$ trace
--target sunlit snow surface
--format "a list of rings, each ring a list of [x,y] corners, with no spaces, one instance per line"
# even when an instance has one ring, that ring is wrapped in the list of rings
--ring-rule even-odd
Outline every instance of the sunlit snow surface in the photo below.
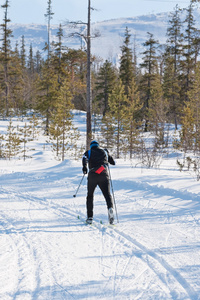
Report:
[[[81,160],[75,161],[67,157],[64,162],[56,161],[50,147],[46,145],[46,137],[41,135],[39,139],[33,143],[36,150],[32,152],[32,158],[25,161],[14,159],[10,161],[1,160],[0,177],[0,300],[11,300],[90,299],[140,300],[154,299],[162,300],[171,299],[200,299],[200,196],[199,183],[193,175],[188,172],[179,172],[176,163],[176,155],[169,155],[158,168],[148,169],[138,164],[134,161],[119,159],[116,165],[110,167],[111,174],[119,221],[115,226],[108,226],[107,211],[105,201],[99,189],[95,191],[94,210],[94,225],[90,226],[83,224],[86,217],[85,201],[87,180],[85,176],[76,198],[73,197],[82,178],[82,171]],[[85,115],[76,113],[75,118],[75,123],[81,130],[82,134],[79,143],[85,144]],[[5,131],[8,122],[0,121],[1,133]]]

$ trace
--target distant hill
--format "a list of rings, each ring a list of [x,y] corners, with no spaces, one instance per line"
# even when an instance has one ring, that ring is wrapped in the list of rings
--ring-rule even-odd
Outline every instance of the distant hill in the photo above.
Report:
[[[166,31],[168,23],[168,14],[166,13],[154,15],[154,14],[149,15],[131,18],[125,18],[110,20],[102,22],[96,23],[93,26],[93,28],[99,30],[101,37],[92,41],[93,52],[104,58],[112,58],[112,60],[117,62],[120,54],[121,53],[120,48],[123,45],[125,29],[127,26],[132,36],[131,42],[134,44],[134,39],[137,47],[137,52],[141,53],[143,44],[147,38],[147,31],[153,34],[155,39],[159,40],[160,43],[165,43],[166,39]]]
[[[140,54],[142,50],[142,44],[147,40],[147,31],[153,34],[155,39],[159,41],[162,44],[166,42],[166,30],[168,26],[169,13],[161,13],[146,15],[130,18],[124,18],[116,19],[93,23],[92,26],[92,31],[98,30],[101,35],[100,37],[92,40],[92,54],[93,54],[103,59],[110,59],[115,63],[117,63],[121,52],[120,47],[123,44],[125,28],[128,27],[132,36],[132,43],[134,43],[134,38],[137,48],[137,53]],[[27,52],[32,42],[34,55],[38,49],[45,55],[43,49],[47,40],[47,26],[38,24],[16,24],[12,23],[10,26],[13,31],[14,36],[12,40],[13,48],[18,40],[19,46],[21,43],[21,38],[24,34]],[[81,47],[81,41],[78,39],[68,37],[73,30],[64,25],[64,33],[63,44],[68,47],[77,49]],[[56,41],[56,36],[58,29],[58,25],[51,25],[51,41]],[[199,28],[200,21],[200,10],[195,11],[196,27]],[[82,26],[82,30],[83,32],[86,28]],[[84,46],[84,41],[82,41],[82,46]]]

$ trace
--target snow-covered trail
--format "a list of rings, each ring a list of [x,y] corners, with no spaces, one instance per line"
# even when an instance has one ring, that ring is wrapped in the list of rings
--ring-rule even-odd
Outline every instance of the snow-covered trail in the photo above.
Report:
[[[156,170],[147,170],[143,173],[121,161],[111,170],[119,218],[120,222],[113,227],[107,226],[107,214],[105,202],[99,190],[96,190],[94,211],[95,217],[95,224],[89,227],[84,224],[85,212],[86,177],[75,199],[73,195],[81,179],[81,169],[80,162],[72,162],[66,161],[62,163],[40,164],[40,160],[20,164],[12,167],[12,163],[7,163],[1,171],[0,183],[0,299],[4,300],[77,299],[115,299],[119,300],[128,299],[134,300],[139,299],[200,299],[200,213],[199,194],[196,190],[196,182],[190,189],[186,185],[189,179],[177,172],[175,181],[172,175],[172,170]]]

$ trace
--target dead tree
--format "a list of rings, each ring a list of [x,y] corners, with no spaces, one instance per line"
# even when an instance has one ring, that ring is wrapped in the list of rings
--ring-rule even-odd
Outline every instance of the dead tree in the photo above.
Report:
[[[88,18],[87,22],[78,21],[76,22],[68,22],[68,26],[69,25],[74,28],[81,28],[82,25],[86,26],[86,34],[83,33],[85,32],[74,32],[69,35],[72,37],[77,37],[85,40],[87,47],[87,81],[86,102],[87,116],[86,123],[87,127],[86,138],[86,149],[89,149],[90,144],[92,137],[92,120],[91,122],[92,116],[92,103],[91,82],[91,39],[96,37],[100,37],[99,32],[95,32],[92,37],[91,34],[91,10],[95,10],[91,7],[91,0],[88,0]]]

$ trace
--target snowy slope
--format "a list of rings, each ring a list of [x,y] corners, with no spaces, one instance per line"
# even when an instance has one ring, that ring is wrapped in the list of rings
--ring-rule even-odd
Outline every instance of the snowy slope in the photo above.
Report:
[[[23,300],[98,299],[133,300],[200,299],[200,200],[199,183],[189,173],[177,171],[175,154],[170,156],[163,161],[158,169],[147,169],[127,160],[119,159],[116,165],[110,167],[119,219],[119,223],[112,227],[107,225],[107,212],[105,202],[98,188],[95,193],[94,215],[95,225],[89,226],[83,224],[86,216],[85,203],[87,179],[84,179],[76,198],[73,197],[82,177],[81,161],[74,161],[69,158],[62,162],[54,160],[50,148],[45,146],[45,138],[41,136],[35,143],[32,159],[7,161],[1,160],[0,179],[0,300]],[[83,140],[79,142],[84,144],[85,115],[75,114],[75,124],[81,128]],[[0,121],[1,131],[5,131],[5,121]]]
[[[128,27],[132,36],[132,44],[135,37],[138,54],[139,56],[143,45],[147,38],[147,32],[151,32],[155,35],[155,39],[159,39],[160,44],[166,42],[166,30],[168,22],[168,13],[163,13],[161,14],[153,14],[130,18],[124,18],[104,21],[102,22],[97,22],[92,24],[92,33],[98,30],[101,36],[98,38],[92,39],[92,54],[104,59],[111,59],[116,63],[121,52],[120,47],[122,46],[124,38],[125,28]],[[38,49],[43,53],[44,46],[47,41],[47,25],[37,24],[16,24],[12,23],[10,27],[13,31],[12,44],[15,48],[16,40],[20,46],[22,37],[24,35],[27,52],[27,54],[31,43],[35,54]],[[64,34],[63,43],[68,47],[78,49],[81,45],[80,39],[70,38],[69,34],[78,29],[71,29],[67,26],[63,26]],[[51,25],[51,41],[57,41],[56,35],[58,31],[58,25]],[[85,30],[84,25],[81,29],[83,33]],[[83,39],[83,46],[85,44]]]
[[[153,34],[155,39],[158,40],[160,44],[166,43],[166,32],[168,25],[169,17],[169,13],[160,13],[158,14],[152,14],[135,17],[116,19],[93,23],[91,29],[93,34],[97,30],[100,34],[99,38],[92,39],[92,54],[104,59],[109,59],[116,63],[118,62],[121,52],[120,47],[122,46],[124,38],[125,28],[128,27],[132,36],[131,44],[136,46],[137,55],[139,58],[144,49],[142,45],[147,39],[147,31]],[[13,31],[13,35],[12,44],[14,49],[17,41],[20,46],[22,37],[24,35],[27,52],[28,55],[30,44],[33,45],[34,55],[38,49],[44,56],[45,54],[43,50],[46,42],[47,42],[47,26],[43,24],[16,24],[12,23],[10,27]],[[65,26],[65,22],[63,22],[64,37],[62,42],[68,47],[77,49],[81,47],[80,39],[70,38],[69,34],[75,30]],[[51,25],[51,41],[57,41],[56,35],[58,31],[58,25]],[[195,11],[194,15],[196,22],[196,26],[199,30],[200,24],[200,10],[198,7]],[[86,32],[84,26],[81,27],[82,32]],[[82,47],[86,43],[82,40]],[[70,21],[76,21],[75,19]]]
[[[135,17],[107,20],[100,22],[92,23],[91,29],[93,36],[95,31],[100,32],[100,37],[93,39],[91,44],[92,48],[92,54],[104,60],[108,59],[117,64],[121,53],[120,47],[123,45],[125,29],[127,26],[130,31],[132,38],[131,42],[133,47],[136,46],[137,56],[140,57],[142,52],[144,51],[143,44],[147,39],[147,31],[153,34],[155,39],[159,41],[160,45],[166,43],[166,35],[170,13],[160,13],[158,14],[152,14],[139,16]],[[19,24],[11,23],[10,28],[13,32],[12,45],[14,49],[17,41],[20,46],[22,38],[24,35],[27,54],[29,53],[30,44],[32,44],[34,55],[38,49],[45,57],[44,47],[47,40],[47,26],[44,24]],[[78,49],[81,47],[81,43],[80,39],[71,38],[69,35],[76,30],[68,27],[65,22],[62,23],[64,32],[63,43],[66,47]],[[58,25],[53,24],[51,27],[51,41],[57,41]],[[196,26],[199,30],[200,24],[200,8],[195,9],[194,17],[196,21]],[[80,32],[86,33],[86,29],[85,26],[81,26]],[[84,40],[82,40],[82,47],[86,46]],[[77,20],[69,20],[73,22]],[[185,18],[183,13],[183,20]]]

